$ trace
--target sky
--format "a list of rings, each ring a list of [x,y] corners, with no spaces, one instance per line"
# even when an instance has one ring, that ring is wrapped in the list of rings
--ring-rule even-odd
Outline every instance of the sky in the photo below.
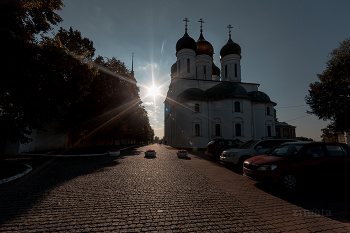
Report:
[[[184,19],[188,18],[188,34],[197,41],[200,34],[200,25],[199,20],[203,18],[203,37],[214,46],[214,62],[220,69],[220,50],[228,41],[228,25],[232,26],[232,40],[240,45],[242,50],[241,69],[243,82],[260,84],[259,90],[265,92],[276,105],[277,116],[278,120],[296,126],[296,135],[321,140],[321,129],[329,125],[328,121],[319,120],[317,116],[308,114],[309,107],[304,100],[308,92],[310,83],[318,81],[317,74],[321,74],[326,68],[329,53],[350,35],[349,31],[350,13],[350,1],[312,0],[305,1],[249,0],[179,0],[175,1],[165,0],[107,0],[101,1],[83,0],[65,0],[62,11],[56,12],[65,20],[54,29],[60,28],[79,30],[83,36],[92,40],[96,49],[95,57],[99,55],[110,58],[115,57],[123,62],[130,70],[132,66],[132,53],[134,53],[133,69],[140,89],[140,96],[150,119],[150,123],[155,132],[155,136],[162,138],[164,134],[164,101],[170,82],[170,67],[176,60],[175,47],[178,40],[184,35],[185,29]],[[148,87],[160,87],[160,94],[156,97],[148,96]]]

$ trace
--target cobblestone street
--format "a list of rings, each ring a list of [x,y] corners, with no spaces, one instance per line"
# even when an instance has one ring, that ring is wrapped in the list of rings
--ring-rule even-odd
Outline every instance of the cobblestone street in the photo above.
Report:
[[[55,231],[86,232],[94,231],[99,232],[107,231],[134,232],[199,232],[282,232],[286,231],[301,232],[327,231],[332,232],[348,232],[348,227],[337,221],[322,216],[316,221],[328,222],[331,228],[324,228],[305,224],[296,229],[290,228],[283,223],[297,221],[293,217],[291,204],[255,187],[253,182],[230,170],[194,155],[189,155],[189,159],[179,159],[176,155],[176,150],[170,150],[161,145],[151,145],[122,151],[121,157],[102,156],[98,157],[50,158],[46,157],[23,161],[33,167],[33,171],[20,179],[0,185],[0,232],[51,232]],[[156,158],[144,158],[144,151],[151,148],[158,152]],[[276,203],[280,210],[276,213],[275,204],[266,210],[267,202]],[[222,183],[218,173],[224,178]],[[275,216],[273,212],[281,217],[270,217]],[[259,190],[254,193],[250,190]],[[233,187],[232,182],[237,182]],[[299,216],[299,220],[305,219]]]

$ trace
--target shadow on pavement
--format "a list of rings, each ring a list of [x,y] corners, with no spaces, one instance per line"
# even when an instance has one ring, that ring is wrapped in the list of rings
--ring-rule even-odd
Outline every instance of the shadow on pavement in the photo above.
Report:
[[[3,224],[30,209],[42,199],[45,195],[45,193],[66,182],[81,176],[103,172],[104,169],[117,166],[119,163],[116,157],[103,156],[93,157],[47,157],[43,156],[31,157],[27,156],[23,158],[17,158],[18,162],[30,165],[34,170],[23,177],[0,185],[0,224]]]
[[[288,191],[276,185],[257,183],[254,185],[261,190],[306,210],[308,210],[304,214],[311,215],[315,213],[323,213],[322,215],[332,219],[346,223],[349,225],[350,219],[350,190],[348,187],[348,179],[341,179],[334,177],[327,180],[313,181],[306,182],[303,184],[295,191]]]
[[[307,210],[304,214],[311,215],[315,213],[320,213],[327,217],[350,225],[350,191],[348,183],[350,179],[350,175],[341,177],[333,176],[325,180],[310,182],[304,182],[298,190],[291,192],[286,191],[276,184],[270,184],[256,183],[254,186],[263,191],[269,194],[277,197],[299,207],[296,211],[300,210],[301,208]],[[221,165],[227,169],[237,174],[242,175],[243,173],[242,168],[235,166],[225,166],[205,155],[205,151],[189,151],[189,153],[199,159],[204,159],[211,162],[214,165]]]

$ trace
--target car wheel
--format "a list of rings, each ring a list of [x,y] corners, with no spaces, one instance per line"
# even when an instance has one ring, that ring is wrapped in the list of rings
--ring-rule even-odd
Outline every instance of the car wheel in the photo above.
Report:
[[[295,174],[291,173],[288,173],[283,175],[281,180],[281,184],[285,189],[292,190],[296,189],[297,185],[297,178]]]

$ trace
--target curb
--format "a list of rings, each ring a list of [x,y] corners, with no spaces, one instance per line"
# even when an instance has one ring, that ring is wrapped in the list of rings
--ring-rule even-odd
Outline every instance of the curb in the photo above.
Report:
[[[25,165],[27,166],[27,170],[21,173],[11,177],[3,179],[4,180],[0,180],[0,184],[1,184],[17,179],[25,175],[31,171],[32,171],[32,167],[26,164]]]
[[[99,156],[103,156],[108,155],[108,153],[98,154],[89,154],[73,155],[68,155],[52,154],[33,154],[24,152],[24,153],[19,154],[22,155],[39,156],[43,156],[60,157],[86,157]],[[120,151],[130,148],[138,146],[142,146],[140,145],[136,145],[128,147],[118,150]]]
[[[108,157],[108,153],[100,154],[90,154],[72,155],[65,155],[47,154],[35,154],[25,153],[21,153],[21,155],[41,156],[62,157],[86,157],[99,156],[103,156],[107,155]],[[0,180],[0,184],[2,184],[19,178],[23,176],[32,171],[32,167],[26,164],[25,165],[27,166],[27,170],[22,173],[19,174],[11,177]],[[135,145],[125,148],[119,150],[121,151],[130,148],[138,146],[141,146],[139,145]],[[119,157],[117,156],[116,156],[114,157]]]

